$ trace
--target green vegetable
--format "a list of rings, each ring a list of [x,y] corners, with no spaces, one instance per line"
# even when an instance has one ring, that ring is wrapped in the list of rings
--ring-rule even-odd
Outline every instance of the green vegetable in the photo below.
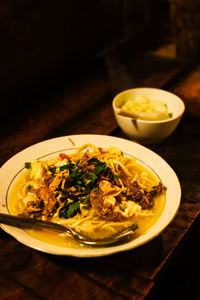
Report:
[[[97,178],[97,176],[93,173],[91,173],[87,174],[89,173],[84,173],[84,175],[89,181],[94,182]]]
[[[112,174],[113,176],[113,180],[117,180],[121,177],[117,174]]]
[[[106,163],[102,163],[104,164],[98,164],[94,170],[94,174],[97,176],[105,171],[106,167]]]
[[[80,160],[79,158],[76,162],[77,167],[79,164]]]
[[[74,170],[76,167],[77,166],[70,161],[72,160],[68,160],[68,164],[66,164],[60,167],[60,172],[65,171],[63,170],[68,169],[70,171]]]
[[[59,218],[70,218],[75,216],[80,210],[80,203],[84,204],[88,204],[90,201],[90,192],[93,190],[98,188],[98,182],[101,180],[102,176],[112,181],[117,179],[120,177],[114,174],[109,167],[107,167],[106,163],[101,161],[96,158],[92,158],[85,163],[79,167],[79,161],[76,161],[76,165],[69,160],[68,159],[68,164],[64,165],[60,167],[60,172],[66,169],[70,170],[69,171],[69,175],[65,181],[65,185],[62,189],[60,185],[56,190],[62,192],[62,197],[67,197],[65,198],[72,202],[65,202],[63,206],[59,211]],[[71,189],[72,186],[75,189]]]
[[[49,168],[49,170],[52,174],[53,175],[54,175],[56,171],[56,167],[51,167],[53,168]]]
[[[59,212],[59,218],[65,218],[65,219],[73,217],[79,212],[80,203],[79,201],[76,201],[68,203],[61,208]]]
[[[31,184],[30,186],[29,184],[26,189],[28,191],[32,188]]]
[[[31,162],[25,162],[25,165],[24,165],[26,169],[30,169],[31,167]]]
[[[81,203],[84,204],[88,204],[90,200],[90,195],[87,195],[87,196],[81,199]]]

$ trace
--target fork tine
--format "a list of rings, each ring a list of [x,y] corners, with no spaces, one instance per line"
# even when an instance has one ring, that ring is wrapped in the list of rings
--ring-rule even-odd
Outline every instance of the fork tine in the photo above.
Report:
[[[138,227],[138,225],[135,221],[135,223],[133,223],[127,227],[108,237],[101,239],[90,239],[85,236],[80,235],[79,243],[80,243],[84,245],[87,245],[95,247],[104,246],[109,246],[126,240],[124,239],[130,237],[130,235],[132,235]]]

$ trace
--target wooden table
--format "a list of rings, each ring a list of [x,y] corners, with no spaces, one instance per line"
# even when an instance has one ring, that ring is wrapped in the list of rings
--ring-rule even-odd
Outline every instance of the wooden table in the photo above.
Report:
[[[74,74],[63,73],[57,80],[53,79],[47,89],[27,89],[22,96],[27,99],[1,117],[0,152],[1,165],[8,159],[21,150],[32,144],[54,137],[72,134],[103,134],[127,138],[118,127],[112,111],[111,103],[114,95],[118,92],[127,88],[142,86],[156,87],[166,89],[175,93],[183,99],[186,105],[186,111],[177,129],[168,139],[157,145],[147,146],[166,160],[178,175],[182,189],[182,196],[180,208],[175,218],[165,230],[157,237],[143,246],[126,252],[105,257],[89,258],[59,257],[37,251],[23,245],[0,229],[0,299],[155,299],[199,299],[200,293],[198,286],[200,261],[199,256],[200,245],[199,240],[200,184],[200,131],[199,127],[200,115],[200,70],[198,66],[191,65],[184,61],[180,61],[150,53],[137,55],[130,51],[119,48],[113,52],[98,58],[98,62],[86,72],[85,67],[75,70]]]

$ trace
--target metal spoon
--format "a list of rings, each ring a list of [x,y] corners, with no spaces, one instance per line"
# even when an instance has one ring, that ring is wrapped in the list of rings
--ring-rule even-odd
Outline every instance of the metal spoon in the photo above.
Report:
[[[124,228],[116,233],[113,234],[108,237],[100,239],[91,239],[86,236],[81,234],[74,229],[72,228],[67,228],[63,225],[47,221],[40,220],[36,219],[22,217],[5,214],[0,213],[0,223],[9,225],[21,228],[46,228],[60,231],[69,233],[79,244],[83,245],[94,246],[92,247],[108,246],[125,241],[126,240],[131,236],[138,227],[138,223],[132,223],[131,225]]]

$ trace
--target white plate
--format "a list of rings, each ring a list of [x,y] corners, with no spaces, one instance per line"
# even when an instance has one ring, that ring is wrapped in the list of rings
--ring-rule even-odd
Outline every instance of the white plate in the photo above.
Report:
[[[81,257],[94,257],[107,255],[118,252],[135,248],[149,241],[158,235],[171,221],[174,217],[179,207],[181,195],[181,190],[179,181],[175,173],[169,165],[157,154],[145,147],[131,141],[115,137],[100,135],[72,135],[51,139],[31,146],[20,152],[7,161],[0,169],[0,180],[1,184],[0,191],[0,213],[9,213],[7,205],[7,199],[10,191],[16,179],[22,171],[24,167],[24,162],[40,158],[46,158],[52,156],[56,156],[57,153],[70,151],[86,143],[91,143],[97,146],[105,148],[113,146],[118,148],[126,154],[133,156],[137,158],[153,169],[167,188],[166,197],[166,202],[162,213],[154,225],[144,234],[125,244],[103,248],[67,248],[53,245],[39,240],[33,237],[23,230],[5,225],[1,225],[2,229],[14,237],[20,242],[32,248],[48,253],[59,255],[67,255]]]

